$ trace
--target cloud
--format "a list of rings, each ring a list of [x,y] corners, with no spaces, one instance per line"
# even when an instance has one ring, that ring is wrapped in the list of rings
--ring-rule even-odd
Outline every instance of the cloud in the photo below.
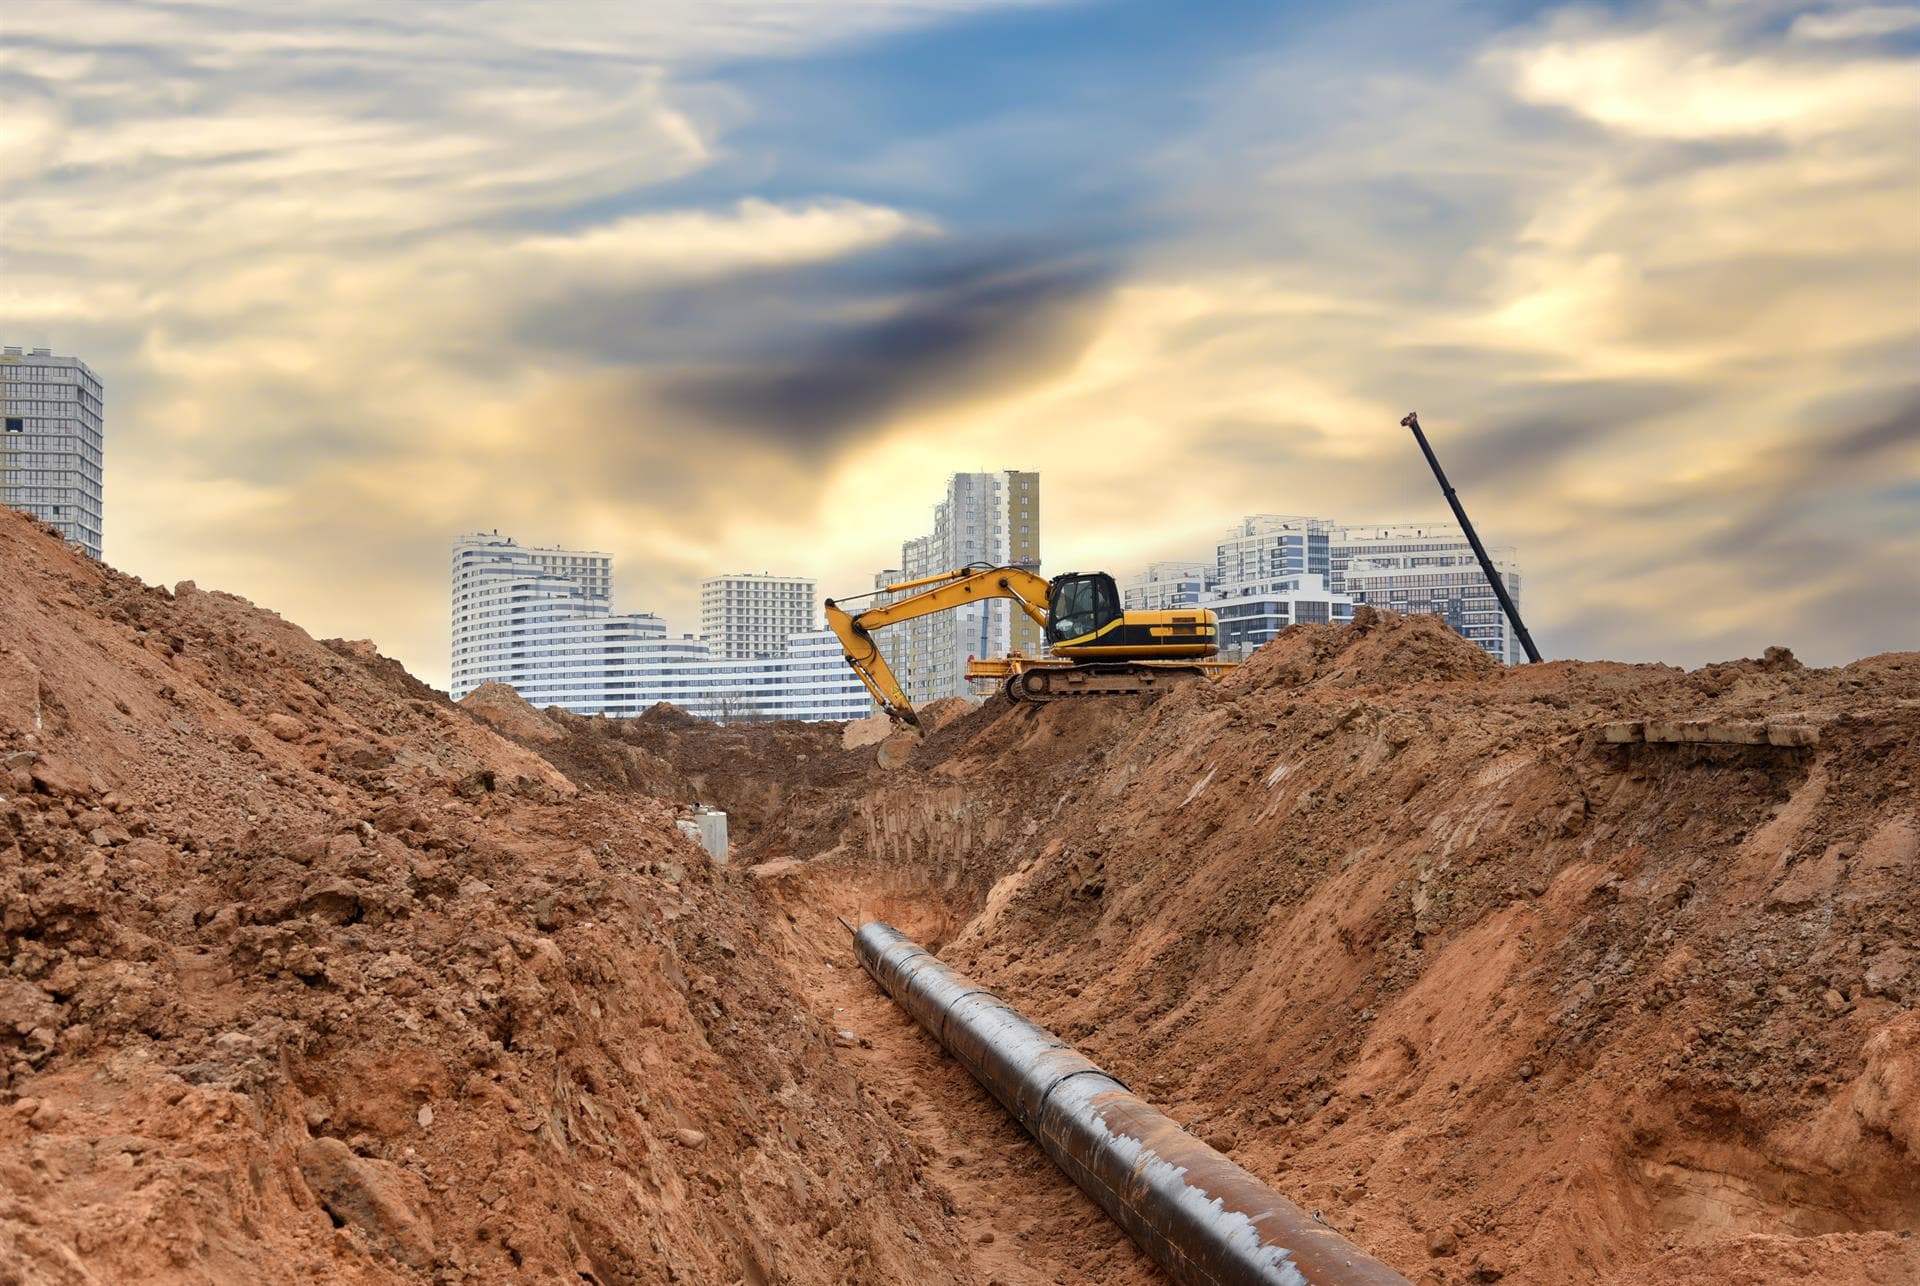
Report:
[[[188,576],[255,594],[322,631],[377,635],[429,675],[439,672],[444,542],[464,527],[513,523],[568,540],[618,527],[606,544],[657,554],[676,539],[667,512],[751,469],[714,460],[711,473],[677,466],[694,417],[657,418],[664,399],[622,400],[647,373],[523,341],[516,321],[545,308],[559,315],[610,288],[658,300],[702,282],[816,266],[942,233],[929,216],[835,195],[674,203],[652,193],[712,166],[745,105],[705,70],[738,58],[795,57],[989,7],[931,0],[684,1],[635,6],[492,4],[484,23],[459,10],[342,1],[293,9],[222,3],[127,5],[76,1],[9,11],[0,48],[1,312],[20,340],[82,353],[108,375],[108,557],[159,580]],[[635,468],[661,477],[659,521],[628,513]],[[345,563],[314,562],[309,552],[334,541],[357,552]],[[580,470],[582,458],[630,468],[604,476]]]
[[[1770,49],[1728,50],[1726,26],[1678,23],[1652,30],[1624,31],[1597,26],[1582,12],[1553,23],[1547,36],[1489,53],[1490,64],[1506,69],[1519,97],[1526,102],[1565,108],[1606,127],[1654,137],[1700,139],[1752,136],[1817,137],[1910,113],[1913,106],[1911,68],[1898,58],[1866,56],[1837,60],[1800,52],[1783,42]]]
[[[1920,27],[1920,8],[1905,6],[1871,6],[1802,14],[1794,19],[1789,33],[1796,38],[1827,41],[1861,40],[1891,35]]]
[[[780,337],[776,352],[746,353],[728,365],[671,377],[664,389],[665,400],[724,432],[731,427],[810,452],[919,409],[953,404],[1044,379],[1070,363],[1091,337],[1105,283],[1101,272],[1085,263],[1030,263],[991,259],[967,266],[960,276],[910,288],[881,301],[856,320],[811,325]]]
[[[1520,549],[1530,624],[1551,652],[1699,661],[1780,641],[1827,662],[1901,642],[1896,615],[1833,597],[1909,586],[1915,562],[1912,379],[1916,161],[1908,134],[1915,60],[1884,12],[1780,5],[1555,9],[1504,30],[1477,11],[1408,4],[1222,29],[1219,54],[1146,110],[1158,50],[1141,48],[1084,84],[1037,77],[980,114],[966,95],[933,94],[839,150],[831,131],[796,142],[746,125],[835,101],[863,61],[821,56],[982,9],[932,0],[672,0],[625,6],[495,3],[482,24],[457,7],[336,0],[323,7],[69,2],[10,10],[0,57],[0,310],[19,341],[79,352],[108,374],[108,556],[133,572],[248,592],[321,632],[373,636],[429,677],[443,673],[446,541],[475,527],[617,551],[620,602],[687,621],[700,576],[783,559],[829,586],[862,586],[925,526],[948,471],[1021,466],[1042,470],[1047,561],[1123,572],[1152,558],[1201,555],[1239,513],[1282,510],[1370,520],[1440,515],[1444,507],[1397,419],[1417,407],[1488,540]],[[968,31],[951,55],[998,67],[991,42]],[[1060,31],[1112,16],[1063,6]],[[741,76],[749,61],[781,60],[779,76]],[[885,83],[850,101],[890,107]],[[1088,109],[1121,92],[1129,111]]]
[[[896,210],[842,199],[788,206],[749,196],[722,215],[699,209],[636,214],[562,235],[542,235],[525,238],[513,249],[538,261],[540,272],[570,272],[597,280],[636,273],[653,282],[712,273],[731,273],[838,258],[909,236],[931,236],[938,232],[937,223]]]
[[[1553,474],[1562,463],[1590,461],[1616,445],[1616,439],[1642,426],[1699,405],[1710,396],[1704,386],[1676,381],[1622,379],[1560,381],[1545,379],[1483,388],[1470,404],[1472,425],[1468,436],[1448,450],[1448,469],[1483,486],[1497,484],[1545,489],[1560,482]]]
[[[1867,111],[1836,87],[1857,76],[1873,103],[1891,102],[1889,67],[1912,83],[1915,61],[1880,48],[1802,58],[1782,31],[1735,13],[1638,11],[1601,18],[1581,9],[1480,40],[1436,39],[1430,74],[1408,76],[1389,49],[1357,67],[1331,58],[1325,42],[1258,64],[1219,90],[1218,116],[1189,152],[1221,157],[1221,176],[1190,163],[1181,184],[1208,195],[1196,238],[1153,246],[1073,372],[968,423],[976,457],[991,442],[1050,473],[1051,557],[1124,570],[1158,557],[1199,556],[1236,511],[1277,510],[1366,519],[1440,515],[1444,507],[1396,420],[1417,406],[1483,533],[1522,554],[1530,623],[1552,652],[1694,662],[1786,641],[1819,662],[1902,644],[1883,611],[1838,620],[1815,602],[1841,568],[1876,568],[1880,593],[1906,594],[1914,580],[1901,561],[1919,542],[1912,513],[1870,499],[1891,480],[1920,481],[1908,418],[1858,407],[1902,405],[1920,330],[1911,302],[1920,231],[1910,212],[1920,179],[1902,111]],[[1616,108],[1602,75],[1550,96],[1514,72],[1553,58],[1561,68],[1626,67],[1616,87],[1669,74],[1733,93],[1764,69],[1819,120],[1756,131],[1740,102],[1693,105],[1682,90],[1654,92],[1664,124]],[[1324,132],[1265,143],[1247,122],[1326,119]],[[1074,448],[1095,440],[1109,449],[1098,468]],[[1146,494],[1152,508],[1109,503],[1116,494]],[[1417,14],[1407,40],[1430,39]]]
[[[1911,459],[1920,448],[1920,392],[1916,392],[1908,401],[1884,417],[1840,434],[1825,448],[1825,455],[1848,464],[1872,461],[1904,451],[1909,456],[1909,465],[1920,463]]]

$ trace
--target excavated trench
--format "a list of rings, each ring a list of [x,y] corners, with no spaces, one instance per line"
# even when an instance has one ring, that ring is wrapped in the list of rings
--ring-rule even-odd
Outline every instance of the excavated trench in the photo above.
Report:
[[[820,1022],[836,1033],[836,1052],[919,1151],[944,1209],[957,1224],[978,1281],[1013,1286],[1082,1282],[1131,1286],[1168,1280],[1122,1230],[1063,1174],[994,1099],[871,980],[857,962],[849,927],[884,919],[937,952],[964,932],[986,905],[992,885],[990,852],[1006,847],[1023,828],[1007,810],[957,784],[929,784],[889,795],[853,792],[844,812],[811,804],[839,824],[833,832],[796,831],[792,794],[774,783],[723,782],[704,774],[700,789],[728,800],[743,841],[739,857],[770,905],[767,937],[793,985]],[[828,855],[811,862],[786,857],[796,843]],[[881,761],[871,747],[859,760]]]
[[[793,987],[843,1040],[836,1051],[925,1160],[984,1280],[1152,1282],[1157,1273],[964,1073],[857,969],[843,922],[886,919],[1104,1066],[1186,1129],[1416,1282],[1746,1282],[1796,1276],[1845,1283],[1920,1280],[1920,952],[1920,910],[1909,894],[1920,873],[1920,657],[1898,654],[1812,671],[1782,652],[1700,670],[1565,662],[1503,671],[1432,620],[1369,615],[1351,627],[1292,630],[1227,680],[1141,700],[945,711],[928,737],[859,745],[835,728],[717,728],[667,716],[612,730],[558,718],[570,739],[543,752],[578,779],[617,749],[651,795],[719,804],[737,820],[732,882],[750,890]]]
[[[1109,1216],[1070,1180],[994,1098],[858,966],[849,929],[878,919],[892,925],[936,953],[968,932],[992,903],[999,868],[1020,838],[1031,839],[1037,828],[1013,810],[987,808],[962,785],[928,784],[858,801],[848,827],[817,861],[754,857],[785,850],[785,842],[769,839],[791,820],[736,785],[732,800],[745,842],[746,873],[761,887],[772,909],[768,939],[797,992],[837,1038],[835,1051],[929,1163],[942,1207],[955,1222],[981,1281],[1012,1286],[1070,1283],[1161,1283],[1170,1280]]]
[[[795,869],[764,880],[780,919],[771,935],[793,983],[820,1021],[839,1034],[836,1052],[921,1153],[943,1206],[956,1222],[980,1281],[1022,1286],[1064,1282],[1158,1283],[1166,1279],[1111,1220],[1067,1179],[995,1101],[870,979],[855,961],[845,924],[883,917],[930,942],[944,941],[962,927],[973,910],[959,890],[877,869],[863,880],[858,871]]]
[[[1901,891],[1916,874],[1920,659],[1881,657],[1838,671],[1808,671],[1783,655],[1702,670],[1570,664],[1492,671],[1430,622],[1382,618],[1350,631],[1299,632],[1227,683],[1142,703],[980,711],[944,725],[921,745],[828,747],[725,784],[797,986],[854,1045],[842,1051],[942,1175],[987,1273],[1008,1280],[1156,1280],[1154,1271],[954,1064],[856,970],[841,920],[887,919],[1086,1052],[1212,1145],[1414,1281],[1654,1281],[1662,1264],[1706,1282],[1764,1280],[1777,1271],[1859,1282],[1919,1279],[1920,1014],[1916,908]]]

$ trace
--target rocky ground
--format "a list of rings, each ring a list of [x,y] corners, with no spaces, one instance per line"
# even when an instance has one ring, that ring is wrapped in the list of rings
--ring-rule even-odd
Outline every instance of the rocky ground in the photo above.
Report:
[[[920,1151],[869,1095],[767,952],[765,916],[674,829],[672,808],[644,796],[581,787],[358,644],[321,644],[269,613],[218,592],[148,587],[71,554],[26,518],[0,509],[0,1263],[0,1282],[35,1283],[373,1281],[832,1282],[975,1277]]]
[[[782,768],[774,744],[730,790],[748,860],[791,914],[889,917],[1074,1041],[1242,1163],[1419,1281],[1920,1281],[1920,1015],[1920,911],[1912,897],[1920,874],[1920,654],[1886,655],[1819,672],[1783,653],[1696,670],[1566,662],[1503,671],[1429,619],[1365,615],[1353,627],[1295,629],[1221,684],[1184,689],[1148,707],[1125,702],[985,708],[895,755],[813,746]],[[984,1159],[951,1163],[948,1175],[1038,1249],[1065,1236]],[[951,1151],[956,1121],[977,1138],[986,1126],[909,1101],[888,1104],[909,1131]],[[653,751],[670,763],[751,731],[687,726]],[[1123,1280],[1091,1225],[1066,1280]],[[906,1085],[926,1080],[930,1042],[910,1030],[891,1075]],[[802,991],[823,986],[811,945],[781,943]],[[867,1005],[861,1016],[893,1043],[896,1019]]]
[[[843,922],[886,917],[1069,1038],[1235,1159],[1420,1282],[1920,1281],[1920,955],[1920,655],[1890,655],[1818,672],[1782,653],[1698,670],[1567,662],[1503,671],[1427,618],[1293,630],[1227,679],[1144,701],[938,710],[924,739],[873,725],[716,727],[666,709],[619,723],[532,710],[507,690],[482,689],[457,708],[364,644],[324,643],[229,595],[148,587],[73,555],[29,520],[0,510],[0,1283],[410,1281],[1154,1283],[1158,1272],[856,968]],[[729,810],[736,853],[718,868],[673,827],[677,807],[699,801]]]

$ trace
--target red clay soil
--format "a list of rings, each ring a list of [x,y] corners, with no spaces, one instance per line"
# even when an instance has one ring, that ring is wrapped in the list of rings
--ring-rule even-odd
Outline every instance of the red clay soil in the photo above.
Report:
[[[1220,684],[1185,687],[1157,701],[986,707],[824,803],[831,824],[816,833],[808,816],[761,819],[760,874],[801,925],[821,909],[893,919],[1108,1066],[1243,1164],[1420,1282],[1920,1282],[1920,929],[1920,654],[1887,655],[1817,672],[1784,654],[1698,669],[1563,662],[1503,671],[1432,619],[1365,614],[1352,626],[1293,629]],[[1647,717],[1814,728],[1816,745],[1608,744],[1606,723]],[[962,1151],[954,1123],[981,1132],[962,1087],[947,1086],[950,1117],[929,1125],[924,1104],[889,1105],[915,1136]],[[906,1029],[889,1084],[914,1083],[937,1064],[929,1039]],[[805,990],[815,948],[779,944]],[[891,1029],[884,1005],[859,1003],[864,1025]],[[1070,1280],[1118,1279],[1114,1268],[1089,1261]]]
[[[361,644],[322,644],[270,613],[221,593],[150,588],[67,551],[48,530],[0,509],[0,1279],[10,1283],[389,1281],[751,1282],[983,1281],[921,1151],[859,1083],[857,1068],[765,955],[766,911],[746,877],[716,870],[673,826],[670,806],[636,794],[587,793]]]
[[[1144,700],[982,707],[929,733],[862,744],[838,726],[716,726],[667,709],[627,722],[535,711],[498,689],[453,706],[365,644],[322,643],[239,598],[147,587],[66,551],[47,530],[0,510],[0,1283],[394,1281],[1153,1283],[1158,1272],[857,969],[841,919],[888,918],[1070,1039],[1219,1148],[1419,1282],[1920,1282],[1920,907],[1920,655],[1891,655],[1815,672],[1780,654],[1698,670],[1567,662],[1503,671],[1427,617],[1291,630],[1227,679]],[[1605,724],[1644,718],[1816,729],[1814,745],[1610,744]],[[734,864],[717,868],[672,826],[677,806],[699,800],[732,814]]]

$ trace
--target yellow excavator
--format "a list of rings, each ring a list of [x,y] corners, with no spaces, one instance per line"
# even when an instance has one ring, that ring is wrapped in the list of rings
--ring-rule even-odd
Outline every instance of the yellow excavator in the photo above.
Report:
[[[841,642],[847,660],[884,711],[897,723],[918,725],[917,715],[872,634],[885,626],[991,598],[1007,598],[1043,629],[1052,655],[1011,666],[1003,688],[1012,701],[1042,702],[1067,697],[1138,695],[1207,675],[1217,650],[1217,621],[1212,611],[1198,607],[1159,611],[1123,611],[1115,579],[1107,573],[1068,573],[1048,580],[1026,567],[977,565],[887,586],[873,594],[908,595],[854,613],[832,598],[824,603],[827,622]]]

